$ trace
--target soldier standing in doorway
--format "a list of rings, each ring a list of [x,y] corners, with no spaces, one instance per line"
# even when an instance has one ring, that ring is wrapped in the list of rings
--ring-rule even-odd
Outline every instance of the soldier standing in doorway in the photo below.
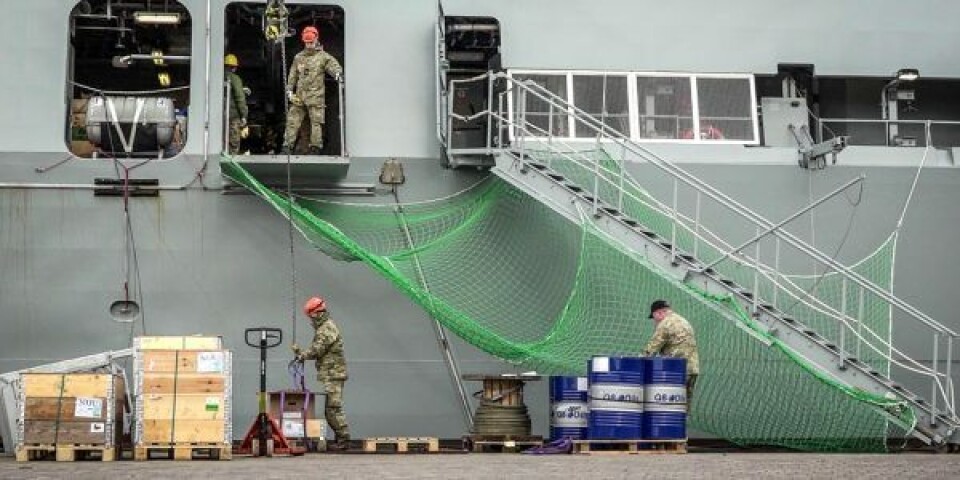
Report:
[[[319,33],[316,27],[308,26],[302,30],[301,39],[306,47],[294,57],[289,74],[286,87],[286,94],[290,103],[288,113],[283,145],[283,153],[287,154],[292,153],[298,132],[305,116],[309,115],[311,128],[308,155],[318,155],[322,148],[322,128],[325,121],[325,74],[329,74],[338,81],[342,81],[343,68],[333,56],[325,52],[319,44]]]
[[[344,384],[348,377],[342,338],[339,329],[330,317],[324,300],[318,297],[312,297],[304,304],[304,312],[310,320],[315,332],[312,343],[306,351],[294,343],[291,347],[297,360],[316,359],[317,380],[326,388],[325,405],[325,419],[335,434],[335,443],[331,448],[335,450],[347,450],[350,440],[349,429],[343,409],[343,392]]]
[[[239,151],[240,143],[243,136],[243,131],[247,126],[248,107],[246,101],[247,93],[242,80],[236,72],[239,67],[239,62],[237,56],[233,54],[227,54],[224,59],[225,75],[225,79],[229,86],[228,110],[229,118],[229,141],[229,154],[236,155]]]

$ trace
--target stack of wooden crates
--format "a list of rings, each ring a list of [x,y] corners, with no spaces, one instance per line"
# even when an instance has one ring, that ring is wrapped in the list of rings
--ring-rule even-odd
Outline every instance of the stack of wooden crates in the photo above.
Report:
[[[20,375],[19,422],[18,443],[16,453],[17,461],[27,461],[42,458],[54,453],[57,461],[74,461],[78,455],[96,454],[103,461],[114,461],[123,433],[123,415],[126,396],[122,376],[108,373],[25,373]]]
[[[232,454],[232,428],[231,409],[232,379],[231,352],[223,350],[221,337],[138,337],[134,343],[134,414],[133,431],[135,460],[147,460],[155,451],[164,451],[175,459],[186,460],[201,456],[213,459],[230,459]]]

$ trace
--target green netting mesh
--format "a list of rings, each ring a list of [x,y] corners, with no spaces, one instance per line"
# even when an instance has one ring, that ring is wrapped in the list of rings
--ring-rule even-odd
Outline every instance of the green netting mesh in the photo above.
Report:
[[[564,219],[539,202],[493,176],[465,192],[441,201],[399,206],[336,203],[302,198],[290,204],[285,196],[264,187],[239,166],[227,159],[221,165],[228,176],[263,197],[285,216],[289,212],[298,228],[315,246],[337,259],[365,261],[458,336],[490,354],[548,374],[583,375],[590,355],[637,355],[654,329],[645,314],[652,299],[667,298],[694,325],[700,346],[701,374],[691,412],[690,427],[745,445],[776,445],[816,451],[883,451],[888,433],[887,412],[905,425],[913,425],[913,412],[894,401],[869,395],[837,383],[756,327],[751,317],[730,299],[709,296],[663,275],[638,255],[621,249],[586,222],[579,225]]]
[[[772,303],[790,315],[881,372],[889,373],[889,357],[885,355],[890,339],[890,305],[881,298],[850,283],[844,285],[842,276],[834,272],[819,276],[780,275],[780,284],[794,285],[789,291],[776,291],[773,271],[764,276],[755,276],[756,269],[750,260],[731,258],[716,265],[715,270],[751,291],[756,286],[760,298]],[[682,228],[675,229],[670,207],[664,205],[638,185],[621,167],[622,163],[613,158],[603,149],[571,152],[529,151],[529,155],[562,174],[568,179],[590,191],[598,191],[600,200],[618,209],[664,239],[676,241],[677,249],[692,254],[707,264],[721,257],[733,247],[716,238],[712,244],[696,240],[693,232],[695,228],[693,219],[680,217]],[[881,288],[890,288],[895,238],[891,235],[875,252],[851,268]],[[846,328],[837,319],[841,312],[859,321],[848,320]],[[701,228],[700,233],[710,235]]]

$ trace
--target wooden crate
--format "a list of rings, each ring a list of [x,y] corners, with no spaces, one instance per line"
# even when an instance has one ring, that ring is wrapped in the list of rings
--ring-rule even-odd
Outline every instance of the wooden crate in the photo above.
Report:
[[[28,460],[38,457],[44,452],[54,452],[59,460],[74,459],[76,452],[99,451],[103,458],[108,460],[113,458],[114,450],[120,443],[123,428],[123,415],[126,399],[123,379],[120,375],[84,373],[57,374],[53,373],[25,373],[20,376],[20,397],[18,401],[19,425],[17,450],[19,459]]]
[[[222,337],[216,336],[146,336],[134,338],[134,349],[138,351],[161,350],[205,350],[210,351],[223,349]]]
[[[231,411],[232,384],[231,377],[231,356],[228,350],[135,350],[134,357],[135,402],[134,415],[134,440],[136,448],[148,448],[144,456],[149,456],[150,451],[167,449],[181,456],[195,456],[193,450],[210,450],[209,445],[229,445],[232,440]],[[171,345],[170,341],[151,341],[147,345]],[[184,337],[179,340],[181,344],[196,337]],[[216,452],[216,457],[223,458],[222,452]]]

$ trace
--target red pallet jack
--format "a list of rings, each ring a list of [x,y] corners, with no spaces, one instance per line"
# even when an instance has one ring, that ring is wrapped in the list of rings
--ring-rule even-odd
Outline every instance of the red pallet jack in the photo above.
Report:
[[[276,420],[267,411],[266,366],[267,350],[282,344],[282,332],[279,328],[263,327],[245,329],[245,341],[249,346],[260,349],[260,372],[259,413],[247,432],[241,444],[233,453],[240,455],[247,455],[271,457],[275,455],[291,455],[298,456],[306,453],[306,449],[292,445],[286,438]]]

